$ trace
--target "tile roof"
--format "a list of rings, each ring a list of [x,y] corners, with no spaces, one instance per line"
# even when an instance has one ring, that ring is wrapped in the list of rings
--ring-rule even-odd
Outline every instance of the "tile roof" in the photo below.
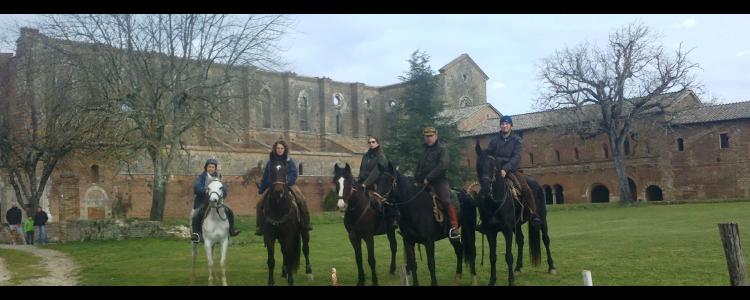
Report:
[[[673,123],[680,124],[688,124],[709,122],[729,120],[750,118],[750,101],[746,101],[744,102],[731,103],[705,106],[696,108],[677,113],[672,121]]]

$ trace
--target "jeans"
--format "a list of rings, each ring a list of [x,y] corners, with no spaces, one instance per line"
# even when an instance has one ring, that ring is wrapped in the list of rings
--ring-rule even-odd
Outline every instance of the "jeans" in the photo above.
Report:
[[[46,225],[42,225],[38,226],[33,226],[36,228],[36,232],[38,232],[38,237],[37,242],[40,243],[44,243],[44,244],[48,243],[48,239],[46,231]]]

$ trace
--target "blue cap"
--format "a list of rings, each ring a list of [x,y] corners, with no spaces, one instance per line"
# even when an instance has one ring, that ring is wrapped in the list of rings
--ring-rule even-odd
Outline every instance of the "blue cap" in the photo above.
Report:
[[[501,117],[500,122],[501,123],[505,122],[511,124],[509,125],[513,125],[513,122],[511,116],[506,116],[508,115]]]

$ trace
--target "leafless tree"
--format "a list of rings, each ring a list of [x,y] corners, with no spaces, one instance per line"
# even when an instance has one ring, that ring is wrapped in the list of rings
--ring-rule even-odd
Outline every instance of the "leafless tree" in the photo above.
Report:
[[[689,61],[688,56],[691,51],[683,48],[682,43],[672,54],[659,44],[660,37],[643,24],[636,22],[623,27],[610,34],[608,41],[604,47],[599,47],[586,43],[573,48],[560,49],[543,61],[540,67],[540,77],[543,83],[542,96],[538,99],[537,106],[552,109],[560,109],[559,114],[570,120],[569,124],[575,124],[574,132],[583,138],[589,138],[602,134],[607,134],[619,183],[620,200],[627,203],[632,201],[626,174],[624,156],[622,151],[624,142],[631,132],[634,121],[646,115],[649,111],[662,110],[673,103],[666,100],[665,93],[686,91],[698,87],[691,72],[700,66]]]
[[[131,140],[135,149],[144,150],[152,162],[154,173],[152,189],[153,195],[150,220],[162,220],[168,180],[173,162],[180,152],[182,137],[191,130],[226,124],[220,113],[224,106],[238,96],[224,90],[241,75],[259,69],[273,69],[280,66],[278,41],[290,27],[289,18],[279,15],[150,15],[48,15],[43,18],[39,28],[55,43],[60,54],[71,62],[85,75],[83,81],[100,95],[101,111],[128,121],[135,133]]]
[[[114,120],[89,109],[90,97],[86,91],[76,88],[74,70],[64,61],[50,55],[52,51],[43,47],[36,47],[21,38],[14,58],[3,62],[0,89],[0,154],[0,168],[14,189],[17,200],[29,215],[33,215],[40,203],[48,181],[58,163],[64,158],[72,154],[85,154],[115,147],[119,125]],[[100,128],[111,128],[107,132]]]

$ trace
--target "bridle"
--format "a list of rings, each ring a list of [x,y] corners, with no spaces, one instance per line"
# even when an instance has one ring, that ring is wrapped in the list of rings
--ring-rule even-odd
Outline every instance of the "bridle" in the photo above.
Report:
[[[426,186],[424,186],[409,199],[403,202],[397,202],[393,203],[388,201],[390,198],[392,192],[397,189],[397,179],[395,175],[384,172],[380,174],[390,177],[391,183],[391,189],[386,193],[382,196],[376,193],[376,195],[385,199],[384,203],[388,205],[398,206],[405,205],[415,200],[421,193],[425,191]]]

